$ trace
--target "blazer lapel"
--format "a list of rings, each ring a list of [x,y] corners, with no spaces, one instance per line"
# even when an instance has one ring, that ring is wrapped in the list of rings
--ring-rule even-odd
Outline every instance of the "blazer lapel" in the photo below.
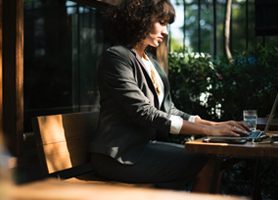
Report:
[[[159,108],[159,102],[157,94],[155,88],[149,75],[146,69],[145,68],[145,67],[142,60],[141,59],[134,49],[130,50],[135,54],[136,59],[140,65],[141,68],[147,81],[147,83],[154,96],[155,101],[154,103],[156,108]]]
[[[164,85],[164,90],[165,96],[167,92],[168,93],[170,89],[170,86],[167,75],[166,74],[161,68],[155,60],[150,57],[150,58],[154,65],[156,69],[159,74],[162,81]]]

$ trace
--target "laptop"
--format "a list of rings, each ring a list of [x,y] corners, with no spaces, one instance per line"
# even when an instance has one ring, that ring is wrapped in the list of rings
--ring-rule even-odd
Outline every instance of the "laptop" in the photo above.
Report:
[[[210,136],[203,138],[203,142],[222,143],[245,144],[247,141],[254,141],[252,142],[260,141],[268,136],[265,134],[267,133],[270,126],[272,120],[274,116],[276,108],[277,108],[278,100],[278,92],[272,106],[270,114],[268,119],[267,120],[265,127],[263,131],[259,130],[255,130],[248,133],[248,136],[235,137],[217,136]]]

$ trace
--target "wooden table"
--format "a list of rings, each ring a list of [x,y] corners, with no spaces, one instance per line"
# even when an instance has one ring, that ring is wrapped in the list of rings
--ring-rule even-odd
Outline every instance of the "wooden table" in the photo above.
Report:
[[[190,141],[185,144],[185,148],[189,151],[193,152],[220,155],[235,157],[246,157],[250,158],[253,157],[258,158],[273,157],[278,157],[278,144],[276,143],[267,143],[267,139],[266,141],[259,142],[253,143],[255,142],[248,142],[245,144],[239,144],[217,143],[210,143],[202,142],[202,138],[192,141]],[[272,131],[266,134],[271,135],[278,133],[277,131]]]
[[[255,171],[254,176],[254,181],[252,199],[261,199],[260,194],[260,179],[259,174],[261,166],[261,160],[268,158],[278,158],[278,143],[272,143],[268,142],[269,139],[264,140],[261,142],[248,142],[244,144],[239,144],[217,143],[211,143],[203,142],[201,138],[193,141],[186,142],[185,147],[188,151],[213,155],[226,157],[241,158],[251,158],[256,159]],[[212,180],[212,184],[216,184],[219,180],[219,175],[220,171],[218,170],[216,177]],[[270,131],[266,134],[270,136],[278,134],[278,131]],[[213,191],[217,191],[218,189],[214,187]]]
[[[195,200],[247,200],[247,197],[240,197],[223,195],[201,194],[185,192],[181,192],[169,190],[164,190],[147,188],[139,187],[133,187],[121,185],[114,185],[105,183],[85,184],[72,183],[56,180],[50,179],[20,186],[15,186],[11,187],[9,194],[10,194],[8,199],[13,200],[182,200],[186,199]]]

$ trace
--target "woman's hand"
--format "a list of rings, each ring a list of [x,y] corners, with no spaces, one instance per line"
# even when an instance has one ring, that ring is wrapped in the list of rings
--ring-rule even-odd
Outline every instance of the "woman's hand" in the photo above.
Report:
[[[184,120],[183,123],[182,127],[180,131],[180,134],[192,134],[218,136],[238,136],[245,135],[250,131],[246,125],[244,123],[236,121],[231,120],[231,121],[218,122],[208,121],[209,120],[204,120],[199,117],[194,123]]]
[[[236,121],[230,120],[231,121],[217,122],[213,124],[214,125],[209,126],[207,131],[207,135],[222,136],[238,136],[247,135],[248,131],[250,131],[249,129],[244,123]]]

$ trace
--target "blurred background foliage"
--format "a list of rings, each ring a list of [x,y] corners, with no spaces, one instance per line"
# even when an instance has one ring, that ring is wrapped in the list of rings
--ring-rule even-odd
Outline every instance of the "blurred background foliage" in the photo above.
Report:
[[[278,47],[274,46],[269,47],[258,45],[253,52],[234,53],[234,61],[230,62],[224,57],[214,58],[207,53],[196,53],[188,49],[184,50],[179,50],[169,53],[169,77],[172,90],[172,95],[176,106],[189,113],[198,114],[204,118],[215,120],[225,120],[229,119],[242,120],[242,110],[247,109],[257,109],[259,117],[266,117],[269,113],[278,89],[278,57]]]

